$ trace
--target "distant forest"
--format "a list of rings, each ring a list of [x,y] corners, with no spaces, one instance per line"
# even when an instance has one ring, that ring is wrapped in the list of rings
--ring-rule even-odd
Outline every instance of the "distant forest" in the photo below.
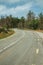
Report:
[[[37,29],[43,30],[43,13],[42,12],[36,17],[35,13],[31,11],[29,11],[26,18],[25,18],[22,16],[21,18],[15,17],[11,16],[13,15],[7,16],[5,17],[1,16],[0,21],[0,32],[3,30],[9,30],[9,28],[17,28],[24,29],[25,28],[32,29],[36,30]]]

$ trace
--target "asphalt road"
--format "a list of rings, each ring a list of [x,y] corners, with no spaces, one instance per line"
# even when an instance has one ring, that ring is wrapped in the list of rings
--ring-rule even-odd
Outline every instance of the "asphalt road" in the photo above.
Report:
[[[43,65],[43,41],[38,35],[36,32],[31,31],[19,30],[15,29],[16,33],[10,37],[6,38],[7,39],[0,40],[0,65]],[[1,52],[1,50],[2,50],[2,51]]]

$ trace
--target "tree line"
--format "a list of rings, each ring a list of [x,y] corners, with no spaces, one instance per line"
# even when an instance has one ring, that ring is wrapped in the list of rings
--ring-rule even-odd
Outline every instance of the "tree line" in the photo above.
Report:
[[[25,29],[23,28],[34,29],[39,29],[43,30],[43,13],[42,12],[37,16],[36,17],[35,13],[30,10],[28,13],[26,18],[22,16],[21,18],[15,17],[12,16],[12,15],[4,17],[2,16],[0,19],[0,33],[1,31],[5,31],[5,32],[9,30],[9,28],[18,28]]]

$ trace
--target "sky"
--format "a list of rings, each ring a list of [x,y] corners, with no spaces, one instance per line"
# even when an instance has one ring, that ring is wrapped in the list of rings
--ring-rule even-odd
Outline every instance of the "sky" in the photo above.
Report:
[[[19,17],[19,18],[23,16],[26,17],[28,12],[30,11],[28,10],[32,10],[37,16],[40,12],[43,12],[43,0],[0,0],[0,16],[7,16],[11,15],[15,17]]]

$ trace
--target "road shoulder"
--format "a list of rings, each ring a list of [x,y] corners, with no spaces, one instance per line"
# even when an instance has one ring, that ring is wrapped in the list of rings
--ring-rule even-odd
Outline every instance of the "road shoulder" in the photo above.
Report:
[[[35,32],[40,36],[43,40],[43,33],[39,32]]]

